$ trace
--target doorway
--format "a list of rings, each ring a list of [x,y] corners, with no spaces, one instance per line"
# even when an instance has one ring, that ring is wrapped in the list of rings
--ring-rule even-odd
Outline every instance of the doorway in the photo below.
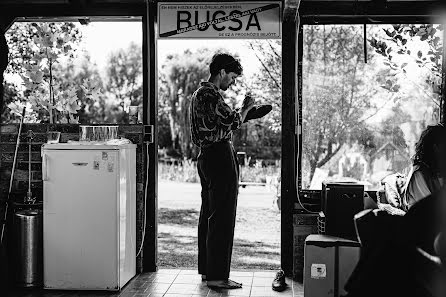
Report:
[[[158,267],[167,268],[186,268],[195,269],[197,265],[197,230],[201,201],[201,188],[196,166],[198,150],[190,141],[189,123],[187,111],[192,93],[197,89],[200,81],[208,79],[208,63],[213,54],[218,51],[227,52],[239,58],[244,69],[242,78],[230,89],[223,93],[226,103],[233,108],[239,107],[247,91],[250,91],[258,104],[273,104],[273,111],[263,118],[251,121],[244,125],[234,133],[233,142],[239,158],[241,186],[239,192],[232,262],[232,269],[275,270],[280,267],[280,177],[281,139],[281,40],[224,40],[208,39],[201,42],[185,39],[167,40],[157,40],[158,98],[158,262]]]

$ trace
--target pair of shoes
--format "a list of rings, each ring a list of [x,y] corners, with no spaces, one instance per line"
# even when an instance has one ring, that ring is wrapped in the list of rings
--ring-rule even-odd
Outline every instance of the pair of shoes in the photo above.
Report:
[[[260,118],[264,116],[269,113],[272,109],[272,105],[268,104],[265,104],[261,105],[257,105],[251,108],[248,112],[244,120],[244,122],[247,122],[249,120]]]
[[[278,273],[277,271],[275,278],[272,283],[272,290],[280,292],[286,289],[287,285],[285,281],[285,275],[282,269]]]

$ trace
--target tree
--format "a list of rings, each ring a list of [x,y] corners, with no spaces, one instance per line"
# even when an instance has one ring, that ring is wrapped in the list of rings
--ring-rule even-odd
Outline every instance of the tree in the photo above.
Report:
[[[12,112],[20,114],[24,101],[31,104],[32,108],[28,108],[28,111],[37,111],[41,119],[52,123],[57,119],[60,123],[68,122],[77,123],[77,119],[73,116],[80,108],[76,89],[80,85],[66,84],[62,87],[63,82],[60,78],[61,73],[57,73],[57,66],[59,62],[67,63],[73,58],[78,44],[81,38],[79,31],[73,23],[17,23],[8,31],[7,38],[10,44],[11,63],[7,72],[19,75],[25,88],[22,99],[8,104]],[[95,99],[99,90],[92,85],[88,81],[84,81],[81,87],[86,97]],[[47,111],[48,115],[43,111]]]
[[[253,40],[247,42],[248,46],[259,61],[261,66],[258,73],[255,76],[252,82],[248,83],[248,89],[252,91],[255,97],[257,103],[270,104],[274,107],[271,114],[262,121],[266,128],[272,130],[280,138],[281,126],[282,86],[282,40]]]
[[[109,96],[113,96],[120,107],[121,112],[124,112],[129,105],[142,107],[142,46],[132,42],[127,49],[121,49],[111,54],[108,60],[108,66],[107,71],[108,80],[106,86],[106,90]],[[125,121],[127,121],[126,117],[124,117]]]
[[[337,154],[344,145],[357,142],[361,131],[366,130],[365,120],[367,111],[375,108],[370,99],[376,94],[376,87],[365,85],[366,77],[374,75],[365,70],[362,27],[351,25],[343,25],[329,26],[324,25],[320,26],[304,26],[303,71],[303,100],[302,112],[303,134],[303,171],[307,172],[310,183],[316,169],[325,165],[331,158]],[[368,57],[369,63],[373,63],[372,57]]]
[[[8,105],[14,102],[19,101],[20,101],[19,96],[17,89],[14,84],[13,84],[9,82],[5,81],[3,86],[4,88],[4,105]],[[1,106],[2,113],[1,116],[1,122],[4,123],[9,123],[14,122],[14,115],[9,112],[11,111],[7,108],[4,108],[4,106]]]
[[[273,41],[269,44],[253,42],[251,48],[265,64],[274,69],[273,79],[269,75],[266,69],[259,69],[259,73],[251,83],[243,76],[239,79],[236,85],[232,85],[228,90],[222,93],[225,100],[232,108],[239,108],[244,95],[248,90],[252,92],[257,103],[268,103],[274,106],[273,112],[267,117],[243,125],[241,130],[235,131],[233,140],[236,147],[248,148],[248,154],[264,158],[280,158],[281,96],[281,59],[280,55],[281,49],[281,43]],[[167,112],[169,117],[172,146],[186,158],[195,157],[196,149],[191,142],[189,115],[189,105],[192,94],[199,86],[200,81],[208,80],[209,74],[209,60],[216,51],[203,48],[194,52],[187,50],[182,53],[167,56],[161,67],[159,75],[159,112]],[[267,150],[266,147],[273,147],[278,149],[272,152]],[[271,60],[272,49],[278,54]],[[273,85],[273,80],[277,81],[279,85]],[[159,113],[158,120],[164,119]],[[234,52],[232,56],[239,57]],[[221,48],[220,51],[228,51]]]
[[[169,86],[165,76],[166,75],[163,71],[159,71],[158,74],[158,111],[157,117],[158,129],[158,144],[159,148],[165,149],[169,148],[172,149],[173,147],[172,137],[170,125],[170,105]]]
[[[9,51],[9,62],[7,70],[6,68],[7,73],[24,73],[25,71],[23,65],[30,63],[35,55],[35,50],[38,45],[39,32],[37,28],[45,23],[42,23],[15,22],[5,34],[8,43]],[[70,49],[77,48],[82,39],[82,35],[78,27],[74,23],[68,22],[63,23],[49,23],[48,25],[52,32],[58,35],[63,35],[70,42],[63,45],[65,46],[70,46],[64,49]],[[74,52],[70,52],[70,58],[74,58]]]
[[[378,35],[371,38],[369,42],[376,52],[385,58],[384,63],[392,73],[382,87],[391,92],[397,92],[400,87],[402,79],[406,80],[410,80],[407,74],[412,65],[416,65],[422,72],[425,77],[425,83],[421,85],[412,81],[421,91],[424,101],[433,101],[436,106],[432,113],[432,115],[437,123],[440,119],[440,111],[441,89],[443,44],[442,37],[444,29],[444,25],[426,24],[399,24],[381,28],[387,38],[384,38]]]
[[[234,87],[235,93],[227,92],[229,97],[235,97],[236,94],[244,94],[247,92],[251,92],[257,104],[271,104],[273,108],[271,112],[266,116],[254,121],[250,121],[244,125],[234,133],[234,145],[238,150],[242,150],[254,159],[263,159],[276,160],[280,159],[281,151],[281,128],[282,84],[281,79],[282,61],[281,40],[250,40],[246,42],[246,46],[259,62],[260,66],[257,72],[250,78],[245,77]],[[242,66],[245,65],[242,59]]]
[[[104,89],[104,83],[98,69],[97,65],[91,61],[91,57],[88,52],[83,52],[83,55],[78,57],[76,65],[72,63],[62,64],[58,64],[57,72],[62,74],[61,77],[61,87],[66,89],[70,84],[81,85],[87,80],[93,85],[102,90]],[[115,119],[109,117],[107,111],[110,109],[107,103],[107,96],[101,93],[94,99],[86,95],[84,89],[80,88],[76,91],[78,98],[84,98],[80,103],[80,109],[78,110],[79,122],[87,124],[93,124],[107,122],[113,123]]]
[[[170,127],[173,148],[181,152],[184,157],[189,158],[193,157],[194,147],[191,142],[189,112],[189,107],[192,94],[198,88],[201,81],[207,80],[209,73],[208,67],[209,61],[213,54],[209,49],[203,48],[194,52],[187,50],[180,54],[168,55],[160,70],[160,84],[164,85],[160,90],[160,96],[161,100],[166,100],[168,106]]]

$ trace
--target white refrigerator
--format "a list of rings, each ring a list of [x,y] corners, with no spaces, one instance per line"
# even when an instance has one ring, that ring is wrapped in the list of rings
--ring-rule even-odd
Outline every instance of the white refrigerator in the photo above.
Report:
[[[136,273],[136,145],[70,144],[43,144],[42,149],[43,210],[44,288],[49,289],[86,290],[120,290]]]

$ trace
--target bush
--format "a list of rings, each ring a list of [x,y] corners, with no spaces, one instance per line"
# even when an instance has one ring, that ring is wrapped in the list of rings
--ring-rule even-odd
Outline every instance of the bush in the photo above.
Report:
[[[180,182],[185,182],[196,183],[200,182],[196,165],[196,162],[191,160],[184,160],[181,162],[168,164],[159,162],[158,166],[159,178],[162,180],[166,180]]]
[[[158,166],[159,176],[160,180],[164,180],[182,182],[199,183],[200,181],[197,169],[197,162],[190,160],[184,160],[181,162],[168,164],[160,162]],[[240,166],[240,181],[247,182],[267,183],[267,177],[274,176],[280,176],[280,166],[269,166],[263,167],[260,160],[253,166]]]
[[[246,182],[250,182],[267,183],[267,176],[275,176],[280,175],[280,171],[281,171],[279,166],[270,166],[262,167],[262,160],[257,160],[254,166],[240,166],[240,181]]]

